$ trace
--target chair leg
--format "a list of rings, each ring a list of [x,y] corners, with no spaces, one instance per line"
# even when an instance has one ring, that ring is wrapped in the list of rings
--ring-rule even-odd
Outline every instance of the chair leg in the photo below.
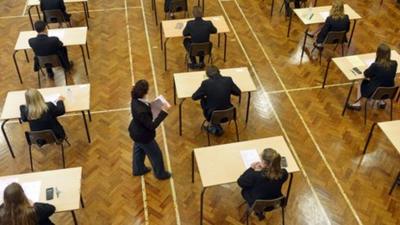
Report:
[[[319,50],[319,62],[321,66],[322,56],[323,48],[322,48],[320,49]]]
[[[202,123],[201,128],[201,132],[203,128],[206,121],[205,119]]]
[[[364,111],[364,125],[366,125],[367,115],[368,100],[366,100],[364,106],[365,104]]]
[[[342,42],[341,46],[342,56],[344,56],[344,44]]]
[[[207,126],[207,131],[205,132],[207,132],[208,146],[210,146],[210,137],[209,132],[210,122]]]
[[[390,99],[390,104],[391,102],[390,106],[391,104],[390,109],[390,117],[392,121],[393,119],[393,99]]]
[[[389,195],[391,195],[393,191],[396,186],[400,181],[399,182],[400,178],[400,171],[392,186],[389,192]]]
[[[69,146],[71,146],[70,142],[68,140],[66,136],[64,140],[68,145]]]
[[[32,152],[32,148],[30,144],[29,146],[29,151],[30,161],[31,171],[33,172],[34,171],[33,166]]]
[[[285,225],[285,214],[284,207],[282,207],[282,224]]]
[[[64,148],[63,143],[61,143],[61,150],[62,156],[63,168],[67,168],[65,167],[65,163]]]
[[[236,136],[238,143],[240,141],[239,137],[239,133],[236,119],[234,119],[235,126],[236,132]]]
[[[246,211],[246,225],[249,225],[249,221],[250,213],[247,209]]]
[[[38,70],[37,75],[39,88],[41,88],[41,82],[40,77],[40,73]]]

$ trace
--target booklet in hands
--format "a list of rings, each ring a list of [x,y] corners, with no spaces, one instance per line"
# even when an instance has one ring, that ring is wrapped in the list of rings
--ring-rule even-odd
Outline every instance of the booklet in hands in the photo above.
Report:
[[[170,108],[168,107],[172,107],[171,106],[165,98],[161,95],[151,102],[150,105],[153,117],[153,121],[156,117],[157,118],[161,111],[163,106]]]

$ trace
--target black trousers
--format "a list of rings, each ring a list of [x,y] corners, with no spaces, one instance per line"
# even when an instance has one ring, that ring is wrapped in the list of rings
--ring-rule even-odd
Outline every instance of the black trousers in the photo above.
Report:
[[[145,168],[144,159],[145,161],[145,156],[147,155],[152,165],[154,171],[154,175],[158,178],[160,178],[164,176],[166,172],[164,166],[163,158],[162,153],[156,141],[152,140],[151,142],[145,144],[136,142],[134,143],[133,152],[133,166],[132,164],[133,170],[133,174],[142,174]]]
[[[190,54],[189,49],[190,51],[190,47],[192,43],[192,42],[191,38],[185,38],[183,42],[183,44],[185,48],[188,53],[189,54]],[[195,56],[190,56],[190,59],[191,63],[196,64],[197,64],[197,61]],[[204,55],[199,55],[198,58],[199,56],[199,61],[200,63],[204,63]]]

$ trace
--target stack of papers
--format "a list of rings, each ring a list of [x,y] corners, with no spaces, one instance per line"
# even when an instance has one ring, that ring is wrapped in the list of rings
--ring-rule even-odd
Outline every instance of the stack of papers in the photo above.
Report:
[[[256,149],[252,149],[250,150],[244,150],[240,151],[241,156],[246,169],[250,168],[252,163],[257,162],[261,162],[260,157]]]
[[[160,113],[162,109],[161,109],[164,105],[168,107],[172,107],[171,106],[165,98],[161,95],[160,95],[152,102],[150,104],[153,117],[153,120],[155,120],[158,116]]]

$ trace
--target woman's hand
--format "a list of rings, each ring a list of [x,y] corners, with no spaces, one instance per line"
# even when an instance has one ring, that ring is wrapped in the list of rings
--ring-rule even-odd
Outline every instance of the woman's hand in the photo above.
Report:
[[[251,168],[255,170],[256,171],[261,171],[264,167],[264,165],[260,162],[255,162],[251,164]]]
[[[59,96],[58,99],[58,101],[64,101],[65,99],[65,97],[63,96]]]

